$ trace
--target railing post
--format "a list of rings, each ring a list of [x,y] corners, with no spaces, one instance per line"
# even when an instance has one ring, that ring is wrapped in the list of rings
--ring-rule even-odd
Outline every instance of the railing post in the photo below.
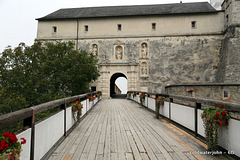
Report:
[[[32,115],[31,120],[32,118],[31,129],[31,143],[30,156],[30,160],[34,160],[34,156],[35,146],[35,112],[33,107],[31,107],[32,109]]]
[[[61,105],[60,106],[63,111],[64,109],[64,136],[66,137],[67,136],[66,127],[66,101],[65,99],[65,103]]]
[[[148,109],[148,104],[149,94],[147,92],[147,107]]]
[[[201,103],[197,103],[195,99],[195,136],[197,136],[198,132],[198,114],[197,113],[198,109],[201,109]]]
[[[169,118],[171,121],[171,103],[173,102],[173,98],[170,98],[169,96]]]
[[[32,109],[32,116],[27,118],[23,120],[23,127],[30,127],[31,129],[31,137],[30,152],[30,159],[33,160],[34,160],[34,146],[35,142],[34,144],[35,140],[35,115],[33,107],[31,107]]]
[[[88,93],[86,97],[85,96],[86,100],[86,116],[88,114],[88,110],[87,105],[88,107],[87,103],[88,105],[87,101],[88,97]]]

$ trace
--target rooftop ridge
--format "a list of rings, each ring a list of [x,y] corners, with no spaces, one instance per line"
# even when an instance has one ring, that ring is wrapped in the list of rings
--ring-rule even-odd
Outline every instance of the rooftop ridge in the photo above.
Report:
[[[93,7],[71,8],[63,8],[58,10],[43,17],[35,19],[38,20],[42,20],[63,19],[71,19],[90,18],[111,17],[131,16],[148,15],[156,15],[177,14],[182,14],[203,13],[207,13],[218,12],[207,2],[197,2],[193,3],[182,3],[160,4],[156,4],[136,5],[132,5],[110,6],[99,6]]]

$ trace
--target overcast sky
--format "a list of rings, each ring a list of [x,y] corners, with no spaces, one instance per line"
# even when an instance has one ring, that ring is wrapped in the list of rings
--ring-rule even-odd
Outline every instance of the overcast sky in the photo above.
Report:
[[[36,37],[37,27],[37,21],[34,19],[42,17],[55,11],[61,8],[75,8],[82,7],[105,6],[128,5],[158,4],[171,3],[179,3],[181,0],[116,0],[73,0],[0,0],[0,18],[1,22],[0,27],[0,53],[9,45],[15,48],[20,42],[24,42],[28,45],[32,45]],[[192,2],[206,2],[206,1],[210,2],[210,0],[182,0],[183,3]]]

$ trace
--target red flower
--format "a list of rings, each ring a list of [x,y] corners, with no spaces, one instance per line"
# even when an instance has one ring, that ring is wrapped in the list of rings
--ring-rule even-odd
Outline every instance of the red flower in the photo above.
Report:
[[[14,145],[18,140],[15,134],[14,133],[10,133],[9,136],[10,143],[11,141]]]
[[[8,132],[6,132],[2,135],[6,138],[9,137],[10,133]]]
[[[22,142],[21,140],[21,144],[25,144],[26,143],[26,139],[25,138],[21,138]]]
[[[9,144],[6,144],[5,147],[7,150],[9,148]]]
[[[217,109],[217,106],[215,106],[215,109]]]
[[[220,108],[222,108],[222,106],[217,106]]]
[[[84,106],[80,107],[83,108],[83,107]]]
[[[0,150],[4,150],[4,149],[6,145],[6,139],[5,139],[1,141],[0,144]]]
[[[76,103],[79,104],[81,102],[79,101]]]
[[[77,101],[78,100],[74,100],[75,104]]]
[[[222,113],[223,117],[224,116],[227,114],[225,109]]]
[[[0,143],[0,150],[4,150],[5,144],[3,146],[2,140]]]
[[[78,111],[78,106],[75,106],[75,111]]]
[[[216,117],[219,118],[220,114],[221,113],[216,113]]]

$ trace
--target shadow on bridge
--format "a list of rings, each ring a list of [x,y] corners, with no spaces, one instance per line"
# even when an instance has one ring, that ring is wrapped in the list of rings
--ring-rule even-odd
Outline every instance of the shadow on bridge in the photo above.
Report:
[[[127,95],[128,94],[114,94],[113,93],[112,98],[121,99],[126,99]]]

